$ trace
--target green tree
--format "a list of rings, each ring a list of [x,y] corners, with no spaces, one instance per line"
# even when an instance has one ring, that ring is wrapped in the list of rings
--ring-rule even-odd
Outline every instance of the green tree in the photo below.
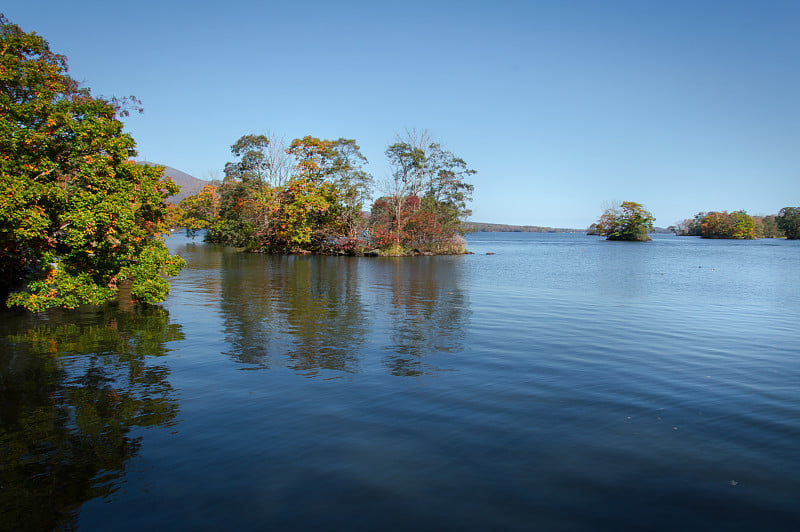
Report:
[[[240,159],[236,162],[227,162],[225,171],[226,175],[236,175],[239,179],[247,181],[257,181],[270,183],[270,174],[271,166],[269,156],[270,139],[265,135],[246,135],[241,137],[231,147],[232,153]]]
[[[73,308],[83,303],[98,304],[115,297],[118,282],[129,279],[134,298],[151,304],[165,299],[169,286],[162,275],[177,275],[184,263],[181,258],[169,255],[161,236],[166,210],[165,197],[177,192],[177,187],[163,176],[163,168],[132,164],[135,142],[124,130],[119,117],[127,114],[126,103],[136,101],[95,98],[68,75],[66,59],[52,52],[46,40],[34,33],[26,33],[0,15],[0,204],[0,296],[10,306],[19,305],[36,312],[54,306]]]
[[[778,226],[785,235],[787,239],[800,239],[800,207],[784,207],[779,212],[777,219]]]
[[[702,224],[705,217],[708,213],[704,212],[700,212],[695,215],[693,219],[689,220],[685,220],[687,229],[687,236],[702,236]]]
[[[258,234],[268,222],[262,215],[267,211],[258,209],[259,203],[258,198],[263,196],[264,190],[270,188],[271,164],[269,154],[270,139],[264,135],[246,135],[239,138],[230,148],[237,160],[226,163],[224,170],[225,174],[222,183],[218,189],[218,215],[210,227],[205,240],[212,242],[255,249],[259,247]],[[198,197],[190,200],[190,204],[202,200]]]
[[[733,222],[733,239],[754,239],[756,238],[754,218],[746,213],[744,210],[731,212],[730,216]]]
[[[597,234],[606,236],[607,240],[632,241],[650,241],[649,233],[653,227],[654,217],[638,203],[632,202],[622,202],[619,206],[610,208],[605,211],[593,227]]]
[[[354,139],[340,138],[334,142],[333,183],[339,192],[340,205],[339,212],[339,220],[344,231],[344,238],[351,242],[360,240],[366,227],[366,222],[362,213],[364,206],[370,198],[373,178],[363,167],[368,161],[362,154],[359,147]]]

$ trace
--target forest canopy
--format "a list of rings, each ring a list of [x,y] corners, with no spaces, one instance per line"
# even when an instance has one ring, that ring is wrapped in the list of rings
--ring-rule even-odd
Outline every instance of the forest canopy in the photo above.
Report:
[[[776,223],[773,217],[762,217],[758,220],[741,210],[732,212],[722,211],[700,212],[692,219],[687,219],[680,223],[673,230],[677,235],[696,236],[713,239],[752,239],[765,236],[778,236]]]
[[[160,234],[165,228],[166,198],[178,188],[163,176],[163,168],[134,165],[130,158],[136,154],[134,139],[124,131],[120,118],[139,105],[135,98],[109,99],[95,97],[68,75],[66,58],[51,51],[46,40],[34,33],[27,33],[0,14],[0,212],[0,298],[10,306],[20,306],[36,312],[54,306],[73,308],[81,304],[97,304],[113,299],[122,281],[129,281],[132,298],[149,303],[163,301],[170,287],[163,275],[177,275],[184,263],[180,257],[170,256]]]
[[[476,173],[463,160],[445,149],[426,132],[408,131],[385,149],[392,175],[378,188],[382,195],[372,203],[368,213],[364,210],[373,194],[374,178],[363,168],[367,161],[355,140],[343,138],[328,140],[310,136],[295,139],[287,145],[278,137],[265,135],[244,135],[230,147],[235,160],[226,164],[223,182],[206,186],[202,191],[181,201],[175,225],[186,227],[189,235],[206,228],[206,241],[273,253],[371,254],[376,253],[396,255],[415,253],[464,253],[462,221],[471,213],[467,207],[474,187],[465,180]]]

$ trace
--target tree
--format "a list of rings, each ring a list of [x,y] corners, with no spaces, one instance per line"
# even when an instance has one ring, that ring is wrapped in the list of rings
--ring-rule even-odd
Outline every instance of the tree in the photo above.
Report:
[[[732,237],[735,239],[755,239],[756,237],[754,218],[748,214],[743,210],[735,211],[729,214],[732,221],[733,228]]]
[[[225,174],[229,176],[233,175],[242,180],[254,180],[259,181],[271,187],[279,187],[286,183],[291,173],[292,160],[285,142],[283,139],[271,133],[257,135],[253,134],[241,136],[231,147],[232,154],[240,159],[236,162],[226,163]]]
[[[401,252],[403,248],[408,248],[437,253],[455,253],[463,250],[463,242],[461,224],[471,213],[467,207],[474,186],[464,181],[477,172],[468,167],[465,161],[446,150],[439,143],[431,141],[431,135],[426,132],[407,131],[405,137],[400,137],[385,150],[393,172],[384,189],[385,195],[375,202],[372,209],[371,226],[373,236],[383,248],[392,247],[394,252]]]
[[[365,220],[362,214],[363,207],[370,198],[373,179],[371,175],[362,168],[368,161],[361,153],[359,147],[354,139],[340,138],[334,142],[333,182],[340,194],[340,219],[344,233],[344,238],[351,244],[360,242],[365,229]]]
[[[695,221],[693,230],[690,234],[712,239],[752,239],[756,238],[756,227],[755,220],[744,211],[736,211],[729,213],[726,211],[719,212],[714,211],[706,213],[699,213],[695,217]]]
[[[373,178],[362,168],[367,161],[354,139],[323,140],[309,135],[299,139],[294,139],[287,152],[296,159],[295,173],[280,194],[282,212],[291,216],[279,219],[281,229],[290,228],[295,236],[292,240],[295,245],[302,245],[305,250],[318,252],[353,252],[363,244],[361,237],[364,229],[364,221],[361,213],[364,201],[369,198],[369,187]]]
[[[641,204],[633,202],[622,202],[619,206],[610,208],[605,211],[593,227],[597,234],[606,236],[607,240],[632,241],[650,241],[648,233],[653,227],[654,218],[651,213],[644,209]]]
[[[401,247],[401,243],[404,239],[402,233],[409,210],[418,204],[408,198],[418,198],[417,192],[421,186],[419,179],[424,166],[425,154],[421,148],[416,148],[406,142],[396,142],[388,147],[385,153],[392,169],[390,178],[384,186],[385,195],[373,204],[373,210],[372,225],[384,247],[390,244],[396,247]]]
[[[175,224],[185,228],[188,236],[194,237],[199,230],[210,228],[218,218],[219,208],[219,196],[217,192],[217,187],[210,184],[205,184],[201,190],[196,194],[187,197],[180,201],[179,206],[180,213],[177,217]]]
[[[413,144],[430,138],[425,134],[392,144],[386,151],[393,169],[386,195],[373,205],[373,216],[368,224],[362,211],[371,194],[372,176],[363,169],[367,162],[354,139],[325,140],[308,135],[292,141],[285,152],[295,165],[285,180],[275,180],[273,163],[267,151],[275,142],[263,135],[248,135],[240,138],[230,149],[238,159],[225,165],[225,178],[218,190],[218,200],[211,194],[190,196],[181,203],[184,224],[189,231],[211,225],[205,240],[272,253],[335,253],[358,254],[368,249],[370,238],[382,248],[392,247],[398,253],[414,250],[437,253],[463,252],[462,220],[471,213],[467,207],[473,187],[464,180],[475,173],[462,159],[443,149],[440,144],[431,142],[420,147]]]
[[[684,221],[687,223],[687,236],[702,236],[702,224],[705,217],[708,213],[704,212],[700,212],[695,215],[693,219]]]
[[[136,154],[134,138],[124,132],[120,117],[129,113],[126,106],[136,99],[115,100],[93,97],[88,89],[82,88],[68,75],[66,59],[52,52],[46,40],[34,33],[26,33],[0,15],[0,214],[0,295],[9,306],[21,306],[36,312],[55,306],[72,308],[84,303],[98,304],[113,298],[121,281],[130,280],[132,296],[147,303],[163,301],[170,287],[162,275],[177,275],[184,263],[180,257],[170,256],[161,236],[166,214],[165,197],[177,192],[175,184],[163,177],[163,167],[139,166],[129,160]]]
[[[667,227],[667,229],[673,232],[677,236],[688,236],[693,234],[695,222],[693,219],[685,219],[675,223],[675,225]]]
[[[258,197],[263,195],[264,189],[270,187],[271,166],[269,154],[270,140],[264,135],[243,135],[229,148],[237,160],[225,163],[223,180],[217,191],[219,195],[216,220],[210,225],[206,240],[212,242],[242,247],[258,248],[257,232],[269,222],[264,217],[265,210],[258,211]],[[204,201],[200,198],[193,198],[185,206]]]
[[[283,253],[298,251],[327,251],[326,237],[331,234],[340,234],[336,227],[336,207],[339,201],[338,192],[330,182],[318,182],[296,176],[277,192],[271,211],[271,224],[267,238],[262,240],[262,247],[268,251]]]
[[[785,235],[787,239],[800,239],[800,207],[784,207],[779,212],[777,219],[777,224],[780,229]]]
[[[239,139],[230,149],[238,159],[225,165],[225,179],[219,189],[219,209],[209,216],[210,210],[206,208],[200,217],[194,214],[196,207],[209,204],[209,198],[202,198],[200,194],[187,198],[182,205],[186,214],[186,226],[191,229],[190,222],[199,227],[204,221],[215,217],[207,237],[209,241],[245,247],[251,250],[278,253],[301,252],[355,252],[362,241],[360,237],[365,225],[361,210],[369,194],[370,175],[362,169],[366,159],[353,139],[324,140],[311,136],[293,140],[286,150],[285,158],[278,157],[270,148],[279,142],[264,135],[247,135]],[[291,172],[284,171],[288,161],[294,162]]]
[[[246,135],[241,137],[231,146],[231,150],[234,155],[239,158],[239,162],[230,162],[226,164],[225,171],[226,175],[235,175],[240,179],[244,181],[254,181],[269,182],[269,174],[271,167],[268,152],[270,141],[265,135]]]
[[[768,215],[766,216],[755,216],[753,217],[755,224],[755,234],[756,238],[779,238],[783,236],[783,231],[780,230],[777,224],[777,216],[773,215]]]

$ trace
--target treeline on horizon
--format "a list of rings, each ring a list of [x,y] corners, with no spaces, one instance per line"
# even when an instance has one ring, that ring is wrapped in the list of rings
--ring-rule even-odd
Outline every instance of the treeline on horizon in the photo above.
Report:
[[[667,229],[679,236],[697,236],[713,239],[738,239],[779,238],[796,239],[800,238],[800,207],[783,207],[777,215],[751,216],[743,210],[730,212],[722,211],[700,212],[690,219],[686,219]]]
[[[475,173],[464,160],[443,148],[427,131],[407,130],[384,150],[391,170],[390,175],[377,189],[381,194],[371,205],[368,214],[363,211],[374,191],[374,178],[363,169],[367,161],[354,139],[326,140],[311,136],[295,139],[288,144],[273,135],[244,135],[230,148],[236,160],[226,163],[223,180],[206,185],[199,193],[187,197],[171,208],[171,226],[185,228],[190,235],[205,229],[205,241],[269,253],[368,254],[394,255],[417,254],[457,254],[466,252],[462,223],[471,212],[467,207],[474,186],[464,181]]]
[[[591,235],[606,236],[608,240],[645,241],[650,240],[649,233],[656,232],[671,232],[678,236],[697,236],[714,239],[735,239],[780,238],[795,239],[800,238],[800,207],[784,207],[777,215],[759,216],[751,216],[742,210],[730,212],[724,211],[700,212],[691,219],[686,219],[664,230],[658,231],[653,226],[654,216],[639,203],[627,201],[606,209],[597,221],[589,226],[586,233]]]
[[[584,232],[580,229],[560,228],[555,228],[544,226],[516,225],[476,222],[463,222],[462,227],[467,232],[524,232],[547,233],[569,233]]]

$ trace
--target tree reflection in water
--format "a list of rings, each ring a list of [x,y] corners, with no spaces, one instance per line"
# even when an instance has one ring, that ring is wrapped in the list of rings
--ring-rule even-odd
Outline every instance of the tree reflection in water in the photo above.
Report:
[[[419,376],[434,369],[426,362],[426,355],[437,352],[455,352],[462,349],[468,311],[465,294],[461,287],[461,257],[419,257],[411,259],[390,259],[382,262],[382,276],[388,279],[391,289],[391,303],[388,313],[391,343],[385,348],[390,352],[384,357],[384,364],[391,374],[399,376]]]
[[[223,312],[227,339],[233,349],[228,354],[241,363],[263,368],[284,365],[308,375],[314,375],[324,369],[357,372],[360,347],[364,340],[366,326],[358,281],[358,260],[346,257],[302,256],[271,256],[239,254],[228,257],[223,273]]]
[[[286,293],[285,318],[292,336],[292,344],[288,354],[291,367],[308,375],[316,375],[321,368],[351,372],[358,371],[362,348],[366,335],[367,326],[360,292],[358,271],[359,259],[344,257],[319,257],[318,260],[298,260],[293,266]]]
[[[54,311],[34,318],[29,315],[5,313],[0,321],[0,422],[0,529],[74,529],[80,505],[93,498],[110,495],[117,489],[127,461],[136,454],[142,439],[130,436],[131,428],[172,424],[178,412],[178,403],[165,365],[154,364],[152,358],[166,355],[166,342],[182,339],[181,327],[170,323],[167,311],[158,307],[127,307],[113,303],[99,309],[63,312]]]
[[[460,350],[467,316],[465,296],[460,286],[462,257],[423,257],[380,259],[314,256],[272,256],[238,254],[225,256],[222,285],[222,305],[227,341],[232,349],[226,354],[251,368],[289,367],[308,376],[318,375],[323,369],[354,373],[362,370],[369,357],[376,357],[391,374],[402,376],[418,376],[434,368],[425,363],[426,353]]]

